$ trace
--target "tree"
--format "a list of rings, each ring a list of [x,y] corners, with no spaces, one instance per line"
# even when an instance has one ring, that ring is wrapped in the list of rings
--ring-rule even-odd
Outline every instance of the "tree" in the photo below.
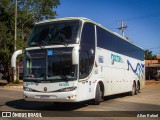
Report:
[[[14,38],[13,37],[14,31],[13,26],[14,21],[12,20],[14,20],[14,16],[12,14],[13,8],[6,3],[9,1],[2,1],[2,3],[0,5],[0,27],[1,25],[0,30],[0,44],[1,42],[0,47],[0,63],[1,67],[0,72],[6,77],[7,81],[11,80],[11,74],[10,61],[11,55],[13,52],[13,42],[12,42]]]
[[[58,0],[19,0],[18,5],[19,5],[18,20],[19,25],[18,26],[21,31],[20,32],[21,34],[20,35],[22,40],[27,39],[28,35],[28,33],[30,33],[34,23],[45,19],[51,19],[55,18],[55,17],[57,14],[55,10],[53,9],[57,8],[58,5],[60,5],[60,1]]]
[[[18,4],[17,10],[18,8],[17,23],[17,45],[17,49],[24,49],[26,42],[35,22],[42,21],[40,20],[55,18],[55,17],[57,14],[55,10],[60,3],[60,1],[58,0],[17,0]],[[11,73],[10,63],[11,57],[14,51],[14,18],[15,18],[14,14],[15,4],[14,0],[1,0],[0,3],[0,28],[0,72],[4,74],[8,82],[11,82]]]
[[[151,52],[153,51],[145,50],[145,60],[153,60],[157,59],[156,56],[157,55],[155,55]]]

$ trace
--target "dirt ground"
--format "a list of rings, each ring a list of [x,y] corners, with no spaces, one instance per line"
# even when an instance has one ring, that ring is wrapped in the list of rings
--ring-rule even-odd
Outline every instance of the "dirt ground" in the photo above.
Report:
[[[150,80],[146,80],[145,85],[150,86],[160,86],[160,81]]]

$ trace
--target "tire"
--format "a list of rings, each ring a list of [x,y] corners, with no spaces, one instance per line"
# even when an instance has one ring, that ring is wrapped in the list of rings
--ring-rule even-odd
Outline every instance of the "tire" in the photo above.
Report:
[[[95,96],[94,103],[94,105],[99,105],[102,99],[102,92],[100,88],[100,86],[101,85],[97,84]]]
[[[54,102],[54,104],[61,104],[61,102]]]
[[[132,90],[129,94],[132,96],[136,94],[136,86],[134,82],[133,83]]]
[[[135,94],[138,94],[140,89],[139,83],[138,82],[136,86],[136,90]]]

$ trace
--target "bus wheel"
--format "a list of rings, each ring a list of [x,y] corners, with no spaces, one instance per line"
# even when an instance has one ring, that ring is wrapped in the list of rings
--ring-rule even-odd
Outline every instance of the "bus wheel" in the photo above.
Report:
[[[97,84],[95,96],[94,103],[94,105],[99,105],[102,99],[102,92],[100,88],[100,86],[101,85]]]
[[[139,83],[137,83],[136,88],[135,94],[138,94],[140,89]]]
[[[130,93],[131,96],[135,95],[136,91],[136,86],[134,82],[133,81],[132,91]]]

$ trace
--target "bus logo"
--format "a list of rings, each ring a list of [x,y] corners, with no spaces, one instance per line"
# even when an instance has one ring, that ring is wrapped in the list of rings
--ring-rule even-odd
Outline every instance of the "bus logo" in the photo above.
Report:
[[[46,92],[47,91],[47,87],[44,87],[44,91]]]
[[[122,58],[123,57],[113,54],[111,54],[111,59],[115,62],[123,63]]]
[[[65,82],[67,83],[59,83],[59,86],[69,86],[69,83]]]
[[[139,63],[137,63],[135,70],[129,60],[127,60],[128,68],[127,70],[130,70],[130,67],[132,71],[137,75],[139,79],[142,78],[143,78],[144,72],[144,65]]]

